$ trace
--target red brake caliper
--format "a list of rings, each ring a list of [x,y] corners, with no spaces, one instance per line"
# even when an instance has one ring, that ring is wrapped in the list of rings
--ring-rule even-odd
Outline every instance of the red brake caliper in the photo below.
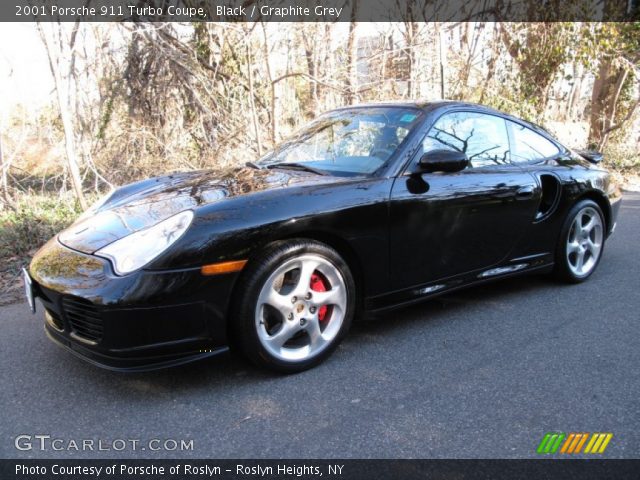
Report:
[[[328,290],[328,282],[321,277],[321,276],[314,272],[311,277],[310,283],[310,287],[312,291],[323,292]],[[321,306],[318,311],[318,318],[321,322],[325,320],[328,310],[327,306]]]

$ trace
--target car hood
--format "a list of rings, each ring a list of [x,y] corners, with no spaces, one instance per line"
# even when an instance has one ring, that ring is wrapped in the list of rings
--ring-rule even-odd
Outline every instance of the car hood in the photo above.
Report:
[[[113,191],[106,202],[96,209],[90,209],[71,226],[59,234],[58,239],[64,246],[86,253],[93,253],[109,244],[130,234],[156,224],[161,221],[184,210],[193,209],[216,202],[223,202],[227,199],[266,190],[281,189],[298,185],[345,181],[345,177],[321,176],[309,172],[279,169],[261,170],[250,168],[236,168],[219,171],[200,171],[181,173],[153,178],[125,186]]]

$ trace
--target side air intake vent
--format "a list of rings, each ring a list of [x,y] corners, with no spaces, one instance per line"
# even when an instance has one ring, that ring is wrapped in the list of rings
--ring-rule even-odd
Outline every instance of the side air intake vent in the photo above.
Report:
[[[556,209],[560,200],[561,186],[557,176],[550,174],[539,174],[539,180],[541,185],[542,193],[541,199],[536,216],[536,221],[540,221],[550,216]]]

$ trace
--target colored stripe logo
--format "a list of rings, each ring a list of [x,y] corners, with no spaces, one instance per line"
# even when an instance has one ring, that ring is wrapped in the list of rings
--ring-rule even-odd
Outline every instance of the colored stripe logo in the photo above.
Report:
[[[613,433],[568,433],[570,434],[550,432],[545,434],[537,449],[537,454],[553,454],[557,453],[564,454],[603,454],[613,437]]]

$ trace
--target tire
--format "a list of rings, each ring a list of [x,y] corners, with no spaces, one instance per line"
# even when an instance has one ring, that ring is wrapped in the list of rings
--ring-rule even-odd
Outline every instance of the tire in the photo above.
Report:
[[[571,208],[562,227],[555,254],[555,274],[561,280],[571,283],[580,283],[589,278],[595,270],[602,256],[606,234],[606,226],[603,214],[598,204],[591,200],[586,199],[578,202]]]
[[[312,240],[297,239],[274,244],[249,263],[242,276],[235,300],[233,324],[233,339],[241,351],[258,366],[284,373],[295,373],[314,367],[330,356],[348,332],[354,316],[356,301],[356,290],[354,280],[348,265],[334,249],[326,245]]]

